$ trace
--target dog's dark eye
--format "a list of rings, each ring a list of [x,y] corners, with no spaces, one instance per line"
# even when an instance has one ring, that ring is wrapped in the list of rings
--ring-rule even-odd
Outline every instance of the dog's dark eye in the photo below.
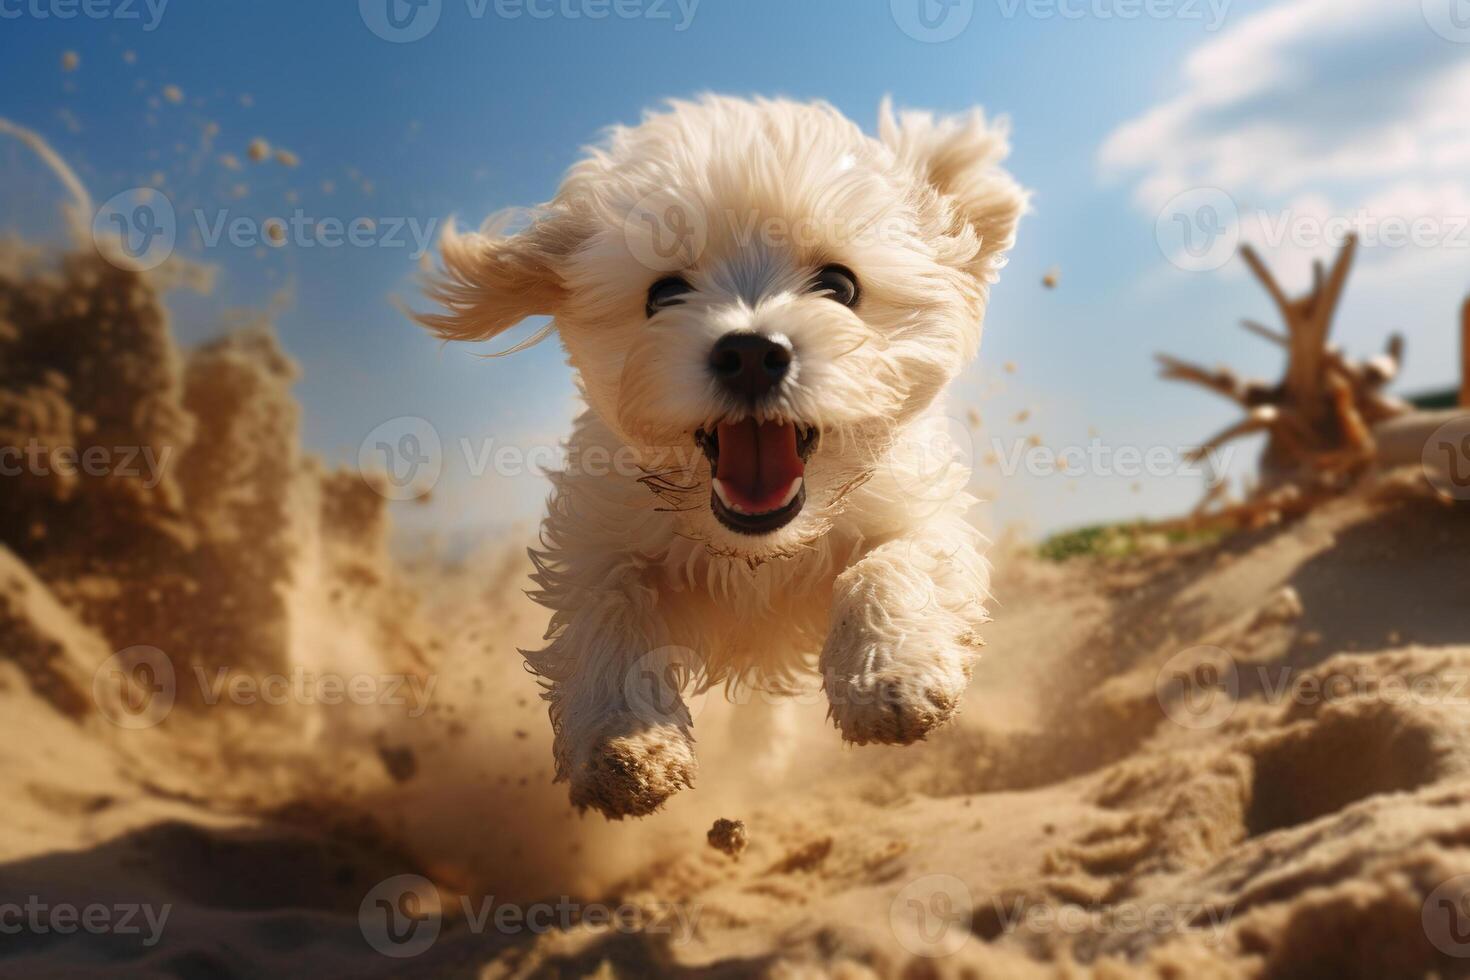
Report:
[[[668,277],[655,282],[649,289],[645,307],[646,316],[651,317],[659,310],[681,303],[685,295],[693,290],[691,285],[681,277]]]
[[[819,270],[810,285],[810,292],[823,293],[833,300],[847,307],[855,306],[859,298],[859,287],[855,275],[846,267],[839,265],[829,265]]]

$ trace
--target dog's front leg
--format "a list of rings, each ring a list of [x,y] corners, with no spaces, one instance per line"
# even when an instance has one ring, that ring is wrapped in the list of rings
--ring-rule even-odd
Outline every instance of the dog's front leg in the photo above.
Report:
[[[988,567],[980,553],[978,533],[956,518],[921,527],[870,552],[839,576],[835,583],[829,633],[819,662],[832,716],[846,741],[908,744],[921,739],[952,716],[967,685],[980,642],[977,628],[988,620],[983,603],[988,596]]]
[[[543,651],[525,654],[533,669],[547,679],[558,779],[570,782],[570,801],[580,809],[594,808],[611,819],[652,814],[679,788],[690,786],[697,768],[690,729],[693,722],[679,692],[687,672],[683,648],[668,645],[656,613],[654,591],[631,575],[577,595],[567,614],[553,620],[554,639]]]

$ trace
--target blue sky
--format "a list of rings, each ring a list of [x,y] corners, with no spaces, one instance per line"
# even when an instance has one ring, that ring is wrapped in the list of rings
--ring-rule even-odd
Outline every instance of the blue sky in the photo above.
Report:
[[[1272,375],[1277,355],[1234,326],[1245,315],[1271,322],[1269,304],[1235,262],[1197,272],[1183,268],[1159,216],[1203,187],[1222,190],[1231,208],[1224,248],[1238,235],[1262,244],[1290,282],[1304,284],[1308,258],[1330,251],[1309,234],[1328,218],[1435,220],[1429,243],[1366,249],[1335,334],[1352,353],[1375,353],[1391,327],[1409,335],[1405,389],[1454,381],[1454,324],[1460,299],[1470,290],[1470,234],[1453,226],[1470,208],[1470,42],[1444,0],[1068,0],[959,0],[930,12],[967,19],[951,40],[924,41],[915,0],[505,0],[438,0],[437,20],[424,38],[395,44],[369,29],[386,0],[170,0],[155,19],[144,0],[91,0],[91,17],[64,0],[0,0],[0,115],[40,133],[74,166],[97,203],[136,186],[157,186],[179,214],[179,253],[219,268],[211,296],[173,295],[177,334],[190,343],[212,335],[229,308],[262,308],[280,295],[279,335],[305,371],[299,385],[307,447],[335,461],[353,461],[370,430],[405,414],[430,420],[444,444],[444,473],[429,503],[397,505],[403,527],[453,533],[535,519],[546,485],[533,475],[472,474],[459,445],[553,445],[574,411],[572,379],[554,342],[502,361],[434,344],[394,311],[391,296],[413,300],[413,245],[325,248],[206,245],[193,237],[196,218],[291,216],[429,227],[451,215],[473,225],[495,210],[547,200],[580,147],[666,98],[711,91],[827,99],[870,130],[879,99],[950,112],[980,104],[1014,123],[1013,171],[1036,194],[1011,263],[995,291],[981,358],[956,391],[957,415],[974,406],[987,422],[972,450],[997,523],[1022,522],[1033,531],[1185,508],[1201,490],[1197,476],[1000,474],[981,462],[997,438],[1062,446],[1175,447],[1196,443],[1235,417],[1205,393],[1156,380],[1150,357],[1157,349]],[[58,237],[59,186],[17,143],[0,143],[0,228]],[[292,153],[297,165],[249,159],[255,138]],[[1247,472],[1254,450],[1243,447],[1231,469]],[[1055,266],[1061,283],[1045,290],[1042,277]]]

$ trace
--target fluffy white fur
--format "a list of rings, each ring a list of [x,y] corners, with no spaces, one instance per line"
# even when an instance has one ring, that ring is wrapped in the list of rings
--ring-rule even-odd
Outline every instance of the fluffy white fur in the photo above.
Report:
[[[545,648],[524,654],[547,688],[559,779],[570,781],[572,802],[616,817],[649,814],[695,775],[691,720],[675,690],[661,707],[640,696],[641,685],[786,684],[817,669],[842,736],[852,742],[912,743],[951,716],[967,683],[989,592],[981,539],[965,519],[967,472],[933,456],[944,445],[939,401],[946,386],[977,352],[988,293],[1025,205],[1024,193],[1000,165],[1008,150],[1006,127],[976,112],[954,119],[880,107],[879,136],[871,139],[827,104],[710,97],[672,104],[632,128],[618,127],[570,171],[555,198],[519,233],[446,233],[428,292],[445,310],[419,319],[443,339],[489,339],[530,315],[551,315],[588,403],[570,438],[570,466],[556,476],[536,562],[537,599],[552,611]],[[696,430],[751,412],[718,389],[706,366],[712,343],[729,330],[780,333],[796,351],[792,376],[759,417],[817,427],[821,442],[806,467],[807,504],[795,520],[772,534],[731,533],[710,512],[710,466],[693,442]],[[852,309],[807,289],[814,271],[829,262],[848,266],[861,282],[861,301]],[[695,289],[683,304],[645,315],[649,284],[668,274],[681,274]],[[662,222],[667,217],[697,231],[678,240]]]

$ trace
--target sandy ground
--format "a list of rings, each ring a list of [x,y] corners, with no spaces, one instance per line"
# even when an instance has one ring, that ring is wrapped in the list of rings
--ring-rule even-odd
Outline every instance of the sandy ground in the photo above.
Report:
[[[537,643],[545,618],[524,596],[524,541],[508,541],[464,561],[389,559],[383,501],[354,473],[330,473],[299,450],[292,366],[260,324],[196,352],[175,347],[157,293],[160,285],[79,255],[59,262],[9,247],[0,258],[0,444],[151,449],[158,468],[7,476],[0,505],[0,977],[1217,977],[1470,976],[1470,507],[1438,501],[1416,473],[1382,475],[1297,523],[1201,547],[1047,565],[1014,548],[997,554],[999,608],[961,718],[925,743],[904,749],[842,747],[818,697],[695,697],[701,780],[654,818],[618,824],[575,814],[550,778],[549,725],[516,649]],[[744,820],[750,845],[736,858],[707,847],[705,833],[719,817]]]

